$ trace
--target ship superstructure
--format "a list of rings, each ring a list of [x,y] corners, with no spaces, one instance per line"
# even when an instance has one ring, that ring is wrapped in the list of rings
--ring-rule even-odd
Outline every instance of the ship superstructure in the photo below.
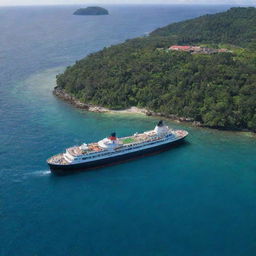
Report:
[[[188,135],[188,132],[183,130],[171,130],[168,126],[164,125],[163,121],[159,121],[154,130],[147,131],[142,133],[135,133],[134,135],[120,138],[117,138],[116,133],[112,133],[109,137],[103,139],[95,143],[83,144],[79,146],[74,146],[66,149],[66,152],[54,156],[48,159],[47,162],[53,172],[58,172],[62,173],[69,170],[81,169],[86,169],[114,163],[120,161],[127,160],[135,157],[140,156],[157,151],[168,149],[170,145],[183,139]]]

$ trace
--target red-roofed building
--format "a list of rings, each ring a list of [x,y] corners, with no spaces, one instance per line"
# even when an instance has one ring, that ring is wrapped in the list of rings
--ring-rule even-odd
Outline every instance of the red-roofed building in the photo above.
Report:
[[[186,51],[190,51],[191,50],[191,46],[184,46],[174,45],[170,47],[169,50]]]
[[[228,52],[228,50],[224,48],[220,49],[215,49],[206,47],[194,46],[186,46],[174,45],[169,47],[169,50],[180,51],[191,52],[189,53],[196,54],[211,54],[224,52]]]

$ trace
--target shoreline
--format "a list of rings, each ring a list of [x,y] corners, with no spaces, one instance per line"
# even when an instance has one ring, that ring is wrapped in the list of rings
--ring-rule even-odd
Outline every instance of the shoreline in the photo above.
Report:
[[[191,118],[179,117],[172,115],[167,116],[161,113],[159,113],[149,110],[145,108],[139,108],[135,106],[133,106],[127,109],[119,110],[114,110],[99,106],[87,103],[84,103],[80,101],[73,96],[67,93],[61,89],[55,87],[52,94],[59,98],[78,108],[86,110],[90,112],[103,113],[109,113],[113,114],[117,113],[124,114],[140,114],[144,115],[149,116],[161,117],[169,119],[178,123],[182,122],[191,123],[195,126],[201,127],[205,127],[200,122],[196,121],[195,121]]]
[[[54,88],[53,93],[55,96],[69,103],[77,108],[83,109],[91,112],[102,113],[130,113],[147,115],[149,116],[151,112],[150,113],[147,109],[143,109],[136,107],[132,107],[128,109],[120,110],[112,110],[104,107],[98,106],[92,104],[84,103],[80,101],[73,96],[58,88]]]
[[[55,87],[53,91],[52,90],[53,95],[72,105],[77,108],[86,110],[90,112],[100,113],[121,114],[139,114],[147,116],[158,117],[160,117],[165,118],[178,123],[189,123],[193,126],[195,127],[208,128],[212,129],[225,131],[240,132],[249,132],[255,135],[255,132],[245,129],[235,129],[216,127],[210,127],[203,124],[202,123],[191,118],[179,117],[175,115],[166,115],[142,108],[139,108],[135,106],[133,106],[127,109],[121,110],[113,110],[103,107],[87,103],[84,103],[80,101],[73,96],[67,93],[63,90],[56,87]]]

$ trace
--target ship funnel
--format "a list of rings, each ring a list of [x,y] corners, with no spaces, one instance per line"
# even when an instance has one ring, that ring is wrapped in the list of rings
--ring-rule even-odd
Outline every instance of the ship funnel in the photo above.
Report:
[[[163,127],[164,125],[163,120],[160,120],[157,125],[159,127]]]
[[[115,141],[116,139],[116,133],[115,132],[111,133],[111,135],[109,137],[109,138],[111,141]]]
[[[164,125],[163,121],[161,119],[156,126],[154,130],[156,134],[160,136],[164,136],[168,133],[169,129],[168,126]]]

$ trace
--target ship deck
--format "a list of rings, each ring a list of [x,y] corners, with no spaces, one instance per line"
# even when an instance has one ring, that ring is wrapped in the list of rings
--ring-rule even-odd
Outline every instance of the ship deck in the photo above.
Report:
[[[155,140],[161,139],[161,137],[156,137],[156,133],[154,131],[150,131],[148,132],[139,134],[135,134],[131,136],[124,137],[118,138],[118,142],[120,143],[120,147],[128,146],[138,144],[144,142]],[[67,149],[70,154],[75,157],[77,156],[90,154],[93,153],[106,151],[106,149],[102,149],[98,144],[99,143],[89,143],[88,145],[87,143],[88,149],[89,150],[82,150],[80,146],[74,146],[70,148]]]
[[[61,165],[68,165],[69,163],[63,156],[62,152],[61,154],[55,155],[48,159],[47,162],[52,164]]]

